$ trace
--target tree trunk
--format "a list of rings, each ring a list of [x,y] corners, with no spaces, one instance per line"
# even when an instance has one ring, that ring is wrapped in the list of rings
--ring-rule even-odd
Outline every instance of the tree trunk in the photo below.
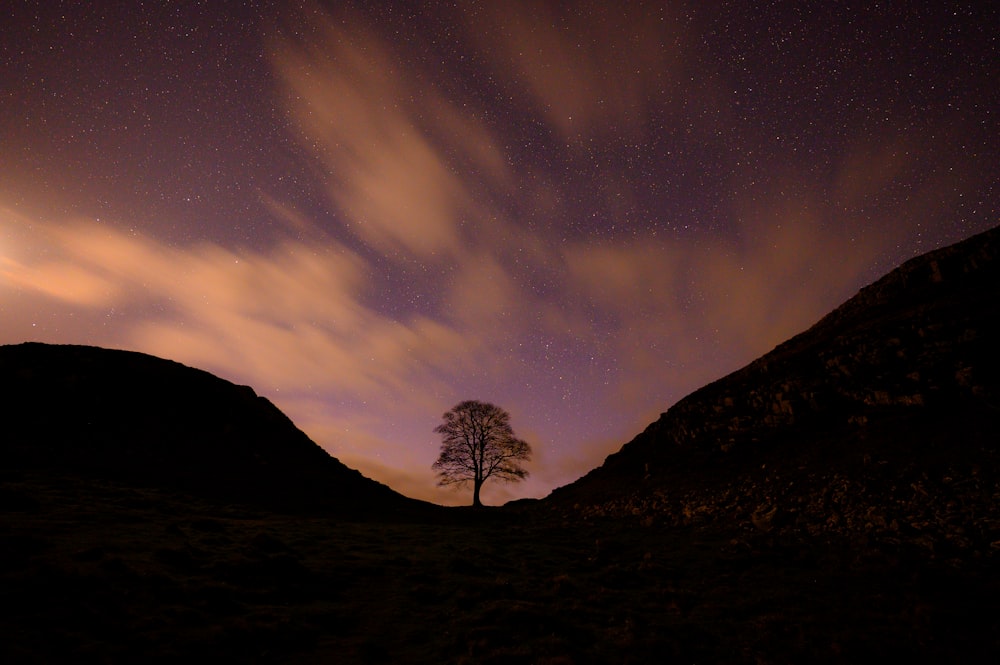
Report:
[[[482,507],[482,504],[480,500],[480,490],[483,483],[482,479],[474,479],[473,507]]]

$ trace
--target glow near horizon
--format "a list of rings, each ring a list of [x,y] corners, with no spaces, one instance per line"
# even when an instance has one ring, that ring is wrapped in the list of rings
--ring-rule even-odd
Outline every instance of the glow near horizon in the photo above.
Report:
[[[6,135],[10,158],[0,174],[0,344],[32,340],[127,348],[177,360],[255,388],[340,461],[408,495],[442,503],[467,503],[470,493],[437,489],[431,471],[441,414],[463,399],[482,399],[508,409],[516,432],[536,451],[525,484],[484,486],[486,503],[544,494],[598,465],[681,396],[753,359],[805,327],[901,260],[996,224],[996,137],[982,65],[955,81],[955,70],[992,46],[935,55],[935,25],[874,16],[888,39],[867,47],[863,28],[776,15],[771,28],[785,43],[752,32],[755,16],[636,5],[616,12],[595,3],[565,14],[548,5],[514,3],[406,19],[361,10],[332,13],[315,4],[247,19],[240,33],[212,13],[71,21],[119,35],[117,80],[51,24],[58,62],[75,73],[76,87],[22,70]],[[862,55],[887,61],[917,44],[927,54],[907,66],[921,78],[864,65]],[[167,56],[161,70],[142,72],[143,34]],[[813,51],[804,40],[826,29],[837,46]],[[986,27],[965,16],[956,28],[981,38]],[[37,53],[23,62],[51,68]]]

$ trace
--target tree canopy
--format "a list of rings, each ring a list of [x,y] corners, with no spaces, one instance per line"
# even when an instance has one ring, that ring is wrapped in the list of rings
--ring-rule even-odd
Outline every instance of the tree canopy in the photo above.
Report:
[[[443,423],[433,430],[442,436],[440,455],[431,467],[437,472],[440,486],[473,483],[473,506],[481,507],[480,490],[485,481],[490,478],[496,478],[507,482],[523,480],[529,474],[519,463],[530,460],[531,449],[528,443],[516,437],[510,424],[510,417],[507,411],[492,404],[473,400],[460,403],[443,415]]]

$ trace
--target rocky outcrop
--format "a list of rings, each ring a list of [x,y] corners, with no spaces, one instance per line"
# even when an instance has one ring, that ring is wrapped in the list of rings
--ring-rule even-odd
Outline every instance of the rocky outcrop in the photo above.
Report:
[[[1000,549],[1000,512],[997,508],[1000,410],[1000,228],[912,260],[870,286],[810,328],[744,368],[684,398],[595,471],[549,496],[548,504],[584,516],[635,516],[674,524],[726,520],[756,532],[791,531],[910,542],[937,549],[957,547],[987,555]]]

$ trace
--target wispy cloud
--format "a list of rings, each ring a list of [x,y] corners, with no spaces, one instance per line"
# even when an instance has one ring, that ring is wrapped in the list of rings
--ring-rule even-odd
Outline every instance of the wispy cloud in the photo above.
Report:
[[[310,162],[327,208],[322,214],[268,191],[258,193],[275,226],[271,239],[253,246],[194,239],[184,243],[133,230],[128,220],[44,219],[0,210],[0,284],[7,342],[35,339],[125,347],[179,360],[251,386],[274,401],[315,440],[349,465],[414,497],[463,504],[468,497],[436,489],[430,468],[438,449],[432,430],[443,412],[463,398],[488,399],[512,411],[514,428],[537,448],[529,481],[520,487],[487,487],[486,501],[543,493],[591,469],[678,398],[757,356],[813,322],[877,273],[899,238],[911,235],[927,210],[945,211],[963,193],[949,174],[913,178],[935,156],[932,149],[901,130],[884,141],[850,140],[819,167],[777,160],[707,175],[703,198],[666,183],[729,151],[717,123],[730,112],[722,75],[697,78],[698,45],[681,20],[660,8],[610,10],[596,2],[573,14],[520,2],[463,11],[453,46],[467,49],[492,87],[483,99],[456,95],[430,63],[410,58],[359,11],[333,15],[311,5],[305,30],[284,30],[267,42],[291,139]],[[709,208],[720,221],[687,231],[674,222],[682,197],[695,218]],[[665,154],[646,161],[628,145],[647,139]],[[699,157],[674,155],[674,139]],[[635,217],[660,217],[658,224],[634,224]]]
[[[633,3],[612,6],[601,2],[576,3],[571,11],[541,3],[516,1],[497,5],[490,5],[468,12],[467,21],[473,40],[494,60],[507,85],[517,91],[526,90],[534,108],[566,140],[573,144],[593,139],[623,138],[637,142],[650,132],[653,113],[661,113],[681,98],[680,77],[684,67],[688,36],[667,3]],[[691,90],[683,90],[687,102],[691,102]]]
[[[508,177],[488,131],[439,95],[434,88],[421,83],[426,77],[384,41],[356,23],[348,27],[327,17],[315,19],[310,38],[278,40],[272,57],[285,90],[289,114],[318,163],[332,201],[345,216],[345,226],[357,237],[388,256],[411,255],[421,260],[453,259],[465,251],[465,245],[479,225],[477,217],[488,213],[474,198],[476,191],[469,179],[479,172],[496,183]]]

